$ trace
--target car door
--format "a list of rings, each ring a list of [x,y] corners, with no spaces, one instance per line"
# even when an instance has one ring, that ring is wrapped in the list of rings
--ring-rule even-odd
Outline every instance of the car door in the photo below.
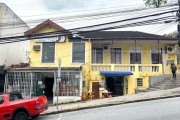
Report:
[[[8,112],[6,107],[5,104],[5,97],[4,96],[0,96],[0,120],[6,120],[6,118],[10,117],[10,114],[7,116],[8,113],[6,112]]]

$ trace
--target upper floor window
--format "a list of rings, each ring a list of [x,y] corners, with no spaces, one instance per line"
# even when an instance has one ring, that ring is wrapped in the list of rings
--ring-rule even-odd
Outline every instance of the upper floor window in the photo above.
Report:
[[[93,48],[92,51],[92,63],[103,63],[103,48]]]
[[[85,63],[85,43],[73,43],[72,56],[72,63]]]
[[[152,64],[155,64],[162,63],[162,48],[154,47],[152,47],[151,50],[151,60]]]
[[[55,43],[53,42],[45,42],[43,43],[42,44],[42,63],[54,63],[55,53]]]
[[[141,64],[141,47],[131,47],[129,48],[130,52],[130,64],[135,64],[136,63]]]
[[[111,63],[114,64],[121,64],[121,48],[111,48]]]

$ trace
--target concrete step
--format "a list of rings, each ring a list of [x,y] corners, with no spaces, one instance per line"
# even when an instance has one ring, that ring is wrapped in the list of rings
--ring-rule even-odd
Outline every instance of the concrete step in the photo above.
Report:
[[[153,86],[160,86],[173,85],[179,85],[180,87],[180,83],[159,83],[161,84],[156,84]]]
[[[159,82],[157,83],[161,83],[172,82],[176,82],[180,83],[180,80],[178,79],[174,79],[172,80],[168,80]]]
[[[170,86],[154,86],[151,88],[160,89],[168,89],[180,87],[180,86],[174,86],[168,85]]]
[[[150,91],[155,91],[160,90],[162,89],[153,88],[149,88],[145,90]]]

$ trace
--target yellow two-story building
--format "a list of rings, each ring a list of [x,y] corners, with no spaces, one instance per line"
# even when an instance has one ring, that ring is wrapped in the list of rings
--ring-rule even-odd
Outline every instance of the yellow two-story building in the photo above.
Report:
[[[129,94],[135,94],[139,90],[146,90],[150,85],[162,80],[164,76],[171,74],[169,67],[170,63],[174,62],[176,65],[179,60],[176,54],[176,47],[177,39],[145,33],[132,31],[111,31],[85,32],[74,35],[55,23],[49,20],[48,20],[35,27],[25,33],[26,36],[31,36],[30,44],[29,67],[23,68],[12,68],[8,69],[6,77],[6,91],[9,83],[14,86],[15,89],[19,91],[25,96],[35,96],[45,94],[55,104],[58,98],[59,102],[64,102],[77,101],[81,100],[81,96],[86,92],[93,92],[95,98],[102,98],[102,93],[105,89],[112,93],[112,96],[119,96]],[[60,78],[58,78],[58,67],[61,68],[60,74]]]

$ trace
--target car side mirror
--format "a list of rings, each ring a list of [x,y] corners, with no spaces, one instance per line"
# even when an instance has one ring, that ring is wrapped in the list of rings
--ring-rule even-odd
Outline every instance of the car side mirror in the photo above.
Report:
[[[4,98],[0,98],[0,104],[4,103]]]

